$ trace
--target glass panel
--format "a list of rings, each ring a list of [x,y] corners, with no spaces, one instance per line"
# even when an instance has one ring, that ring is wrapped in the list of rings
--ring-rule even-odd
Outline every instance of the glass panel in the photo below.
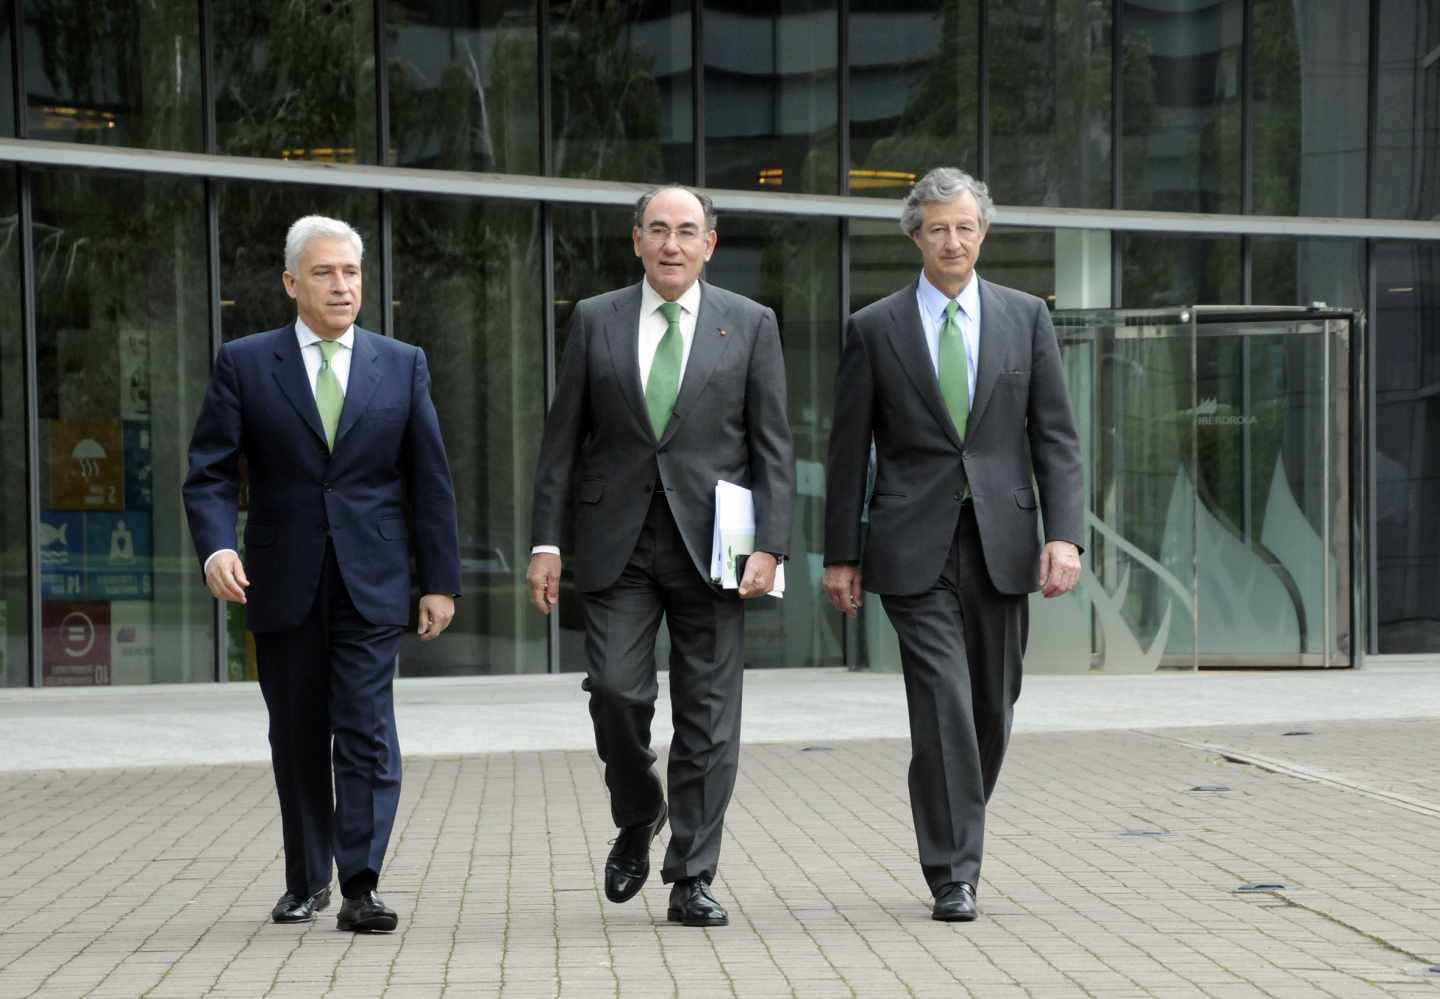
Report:
[[[720,218],[720,242],[705,279],[771,307],[776,312],[784,349],[791,426],[794,437],[797,487],[786,569],[787,591],[783,599],[762,599],[748,605],[746,615],[746,663],[751,667],[839,666],[843,663],[842,617],[827,604],[820,582],[823,569],[825,462],[833,413],[834,374],[839,361],[840,319],[838,312],[838,222],[832,219],[808,220],[736,216]]]
[[[409,633],[401,640],[400,659],[403,676],[547,672],[546,621],[530,606],[523,577],[528,563],[533,476],[544,417],[544,344],[540,278],[542,262],[538,209],[524,203],[397,197],[394,202],[395,319],[398,337],[425,348],[433,380],[431,393],[440,416],[458,502],[463,594],[444,641],[423,643]]]
[[[13,13],[12,0],[0,0],[0,136],[9,137],[15,135],[14,81],[12,55],[12,25]]]
[[[1251,302],[1255,304],[1304,305],[1321,302],[1337,308],[1363,309],[1366,301],[1364,279],[1366,271],[1364,241],[1251,237],[1252,277]]]
[[[220,152],[238,155],[345,163],[376,163],[375,29],[373,0],[215,0],[210,4],[217,141]]]
[[[1311,0],[1305,4],[1287,0],[1255,0],[1253,14],[1252,64],[1253,204],[1256,213],[1277,215],[1362,216],[1365,212],[1365,155],[1367,144],[1368,46],[1358,42],[1369,37],[1369,5],[1341,0]]]
[[[1378,0],[1378,37],[1374,175],[1371,179],[1371,215],[1388,218],[1430,219],[1440,212],[1440,106],[1440,63],[1432,55],[1440,40],[1440,4],[1430,0]]]
[[[1338,634],[1348,651],[1347,601],[1326,607],[1326,537],[1336,526],[1329,516],[1335,496],[1326,494],[1335,479],[1348,480],[1348,443],[1342,432],[1336,439],[1327,409],[1328,338],[1324,321],[1297,323],[1255,321],[1243,324],[1201,325],[1196,349],[1197,403],[1195,410],[1198,500],[1196,531],[1200,654],[1215,663],[1232,656],[1238,665],[1319,665],[1317,660],[1298,660],[1300,654],[1322,655],[1326,649],[1326,613],[1347,622]],[[1348,370],[1341,369],[1341,381],[1348,384]]]
[[[550,3],[552,166],[558,176],[660,183],[694,180],[694,128],[692,74],[692,20],[689,3],[681,0],[572,0]]]
[[[1242,0],[1173,0],[1162,5],[1136,0],[1121,0],[1123,171],[1121,207],[1142,210],[1234,212],[1240,211],[1241,77]]]
[[[1430,244],[1375,243],[1375,456],[1375,555],[1377,562],[1378,653],[1440,653],[1440,521],[1434,514],[1440,507],[1440,248]]]
[[[979,0],[852,0],[849,6],[849,122],[851,149],[850,191],[858,194],[903,196],[918,177],[939,164],[977,170],[979,50]]]
[[[378,261],[378,201],[375,192],[235,182],[218,185],[220,297],[222,336],[225,341],[288,324],[295,318],[295,306],[283,290],[284,242],[289,227],[299,216],[321,214],[346,220],[359,231],[366,244],[361,286],[370,293],[362,296],[359,326],[382,332],[381,285]],[[226,603],[226,670],[229,680],[256,680],[256,664],[253,641],[245,629],[243,606]],[[243,485],[243,464],[237,537],[242,537],[249,499]]]
[[[29,137],[37,139],[160,149],[199,150],[201,138],[198,7],[194,4],[146,2],[131,0],[86,4],[15,0],[24,3],[25,82]],[[247,53],[254,48],[253,35],[243,37]]]
[[[1201,237],[1121,233],[1119,237],[1122,269],[1121,306],[1127,308],[1148,308],[1200,304],[1233,304],[1242,301],[1241,272],[1241,243],[1238,237]]]
[[[706,185],[735,189],[758,188],[796,193],[837,193],[838,33],[836,0],[786,0],[764,3],[753,0],[711,0],[704,7]]]
[[[201,583],[181,499],[190,436],[210,366],[203,186],[198,180],[36,171],[34,186],[39,414],[41,420],[42,682],[52,686],[213,680],[212,599]]]
[[[993,196],[1003,204],[1111,208],[1111,4],[1106,0],[1012,0],[987,6],[987,38],[989,73],[990,180]]]
[[[15,168],[0,169],[0,299],[13,304],[0,311],[0,429],[0,547],[0,686],[27,686],[30,681],[29,646],[29,570],[26,439],[25,372],[21,302],[20,240]],[[45,539],[42,535],[42,560]]]
[[[536,0],[519,0],[424,3],[413,0],[391,0],[385,5],[391,146],[385,162],[403,166],[531,174],[540,174],[538,142],[537,31]]]
[[[1172,319],[1133,324],[1081,314],[1057,314],[1055,318],[1081,441],[1087,480],[1089,535],[1081,584],[1071,595],[1041,604],[1047,627],[1031,629],[1033,647],[1026,660],[1045,672],[1148,672],[1165,666],[1187,668],[1193,664],[1194,562],[1193,369],[1190,327]],[[1076,655],[1076,649],[1093,649],[1091,656]]]

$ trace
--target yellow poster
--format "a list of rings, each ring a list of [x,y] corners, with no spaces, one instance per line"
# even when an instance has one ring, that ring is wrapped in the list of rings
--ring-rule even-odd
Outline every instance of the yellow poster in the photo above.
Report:
[[[48,421],[49,437],[50,508],[60,510],[121,511],[124,503],[124,468],[122,442],[122,424],[118,421],[56,421]]]

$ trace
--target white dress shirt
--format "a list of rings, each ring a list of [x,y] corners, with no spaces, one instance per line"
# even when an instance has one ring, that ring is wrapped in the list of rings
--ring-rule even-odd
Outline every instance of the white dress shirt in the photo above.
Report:
[[[322,338],[313,332],[303,320],[297,317],[295,325],[296,336],[313,396],[322,361],[321,351],[318,345]],[[336,351],[331,360],[331,368],[340,384],[342,398],[348,388],[348,378],[355,337],[353,323],[337,341],[342,349]],[[211,561],[219,554],[234,549],[219,549],[208,556],[202,569],[206,572]]]
[[[668,322],[659,308],[666,301],[646,280],[642,280],[640,314],[638,326],[637,349],[641,391],[643,395],[658,347],[668,328]],[[698,280],[676,300],[681,307],[679,322],[682,341],[682,353],[679,377],[681,385],[696,331],[701,294]],[[537,545],[532,548],[532,554],[560,554],[559,547],[551,545]]]
[[[959,323],[967,354],[968,398],[972,405],[974,400],[980,341],[980,301],[978,277],[972,270],[971,279],[955,299],[960,306],[956,318]],[[928,351],[938,378],[940,333],[945,321],[945,310],[950,300],[932,284],[922,270],[917,286],[917,300]]]

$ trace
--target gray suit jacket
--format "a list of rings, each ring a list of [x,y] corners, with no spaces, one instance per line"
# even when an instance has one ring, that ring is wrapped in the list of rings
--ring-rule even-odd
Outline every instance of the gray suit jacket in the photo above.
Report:
[[[1014,595],[1038,589],[1039,513],[1043,511],[1045,539],[1081,543],[1084,507],[1081,456],[1055,335],[1045,303],[1036,297],[982,280],[979,361],[966,441],[960,439],[945,407],[925,340],[913,284],[852,315],[837,377],[836,414],[828,454],[825,563],[860,562],[864,588],[881,594],[912,595],[932,589],[941,574],[956,526],[967,481],[972,494],[987,570],[997,590]],[[872,438],[877,456],[868,534],[861,530]]]
[[[657,480],[664,484],[672,512],[698,573],[709,579],[716,481],[723,479],[752,489],[756,505],[757,549],[786,555],[794,490],[793,446],[788,419],[784,363],[774,311],[735,293],[701,282],[701,298],[694,338],[672,417],[658,442],[648,418],[638,364],[639,284],[581,301],[574,312],[541,447],[534,487],[532,545],[552,544],[573,555],[576,581],[582,591],[604,590],[620,576],[637,543]]]

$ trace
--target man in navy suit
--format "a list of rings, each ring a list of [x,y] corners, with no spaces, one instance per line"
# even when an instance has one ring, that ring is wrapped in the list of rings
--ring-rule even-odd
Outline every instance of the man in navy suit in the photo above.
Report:
[[[392,686],[398,640],[410,620],[412,554],[419,581],[419,637],[432,640],[450,624],[459,590],[459,564],[454,493],[423,350],[354,326],[361,302],[362,240],[345,222],[309,215],[293,224],[286,239],[284,287],[297,306],[297,320],[279,329],[244,337],[221,347],[195,428],[184,495],[189,524],[209,590],[219,599],[243,604],[256,644],[260,685],[267,705],[272,761],[281,805],[287,889],[271,913],[277,923],[309,922],[329,904],[332,860],[344,895],[337,927],[362,932],[394,930],[399,920],[376,891],[400,795],[401,760],[395,724]],[[244,564],[237,552],[236,521],[242,456],[248,468],[250,497]]]

